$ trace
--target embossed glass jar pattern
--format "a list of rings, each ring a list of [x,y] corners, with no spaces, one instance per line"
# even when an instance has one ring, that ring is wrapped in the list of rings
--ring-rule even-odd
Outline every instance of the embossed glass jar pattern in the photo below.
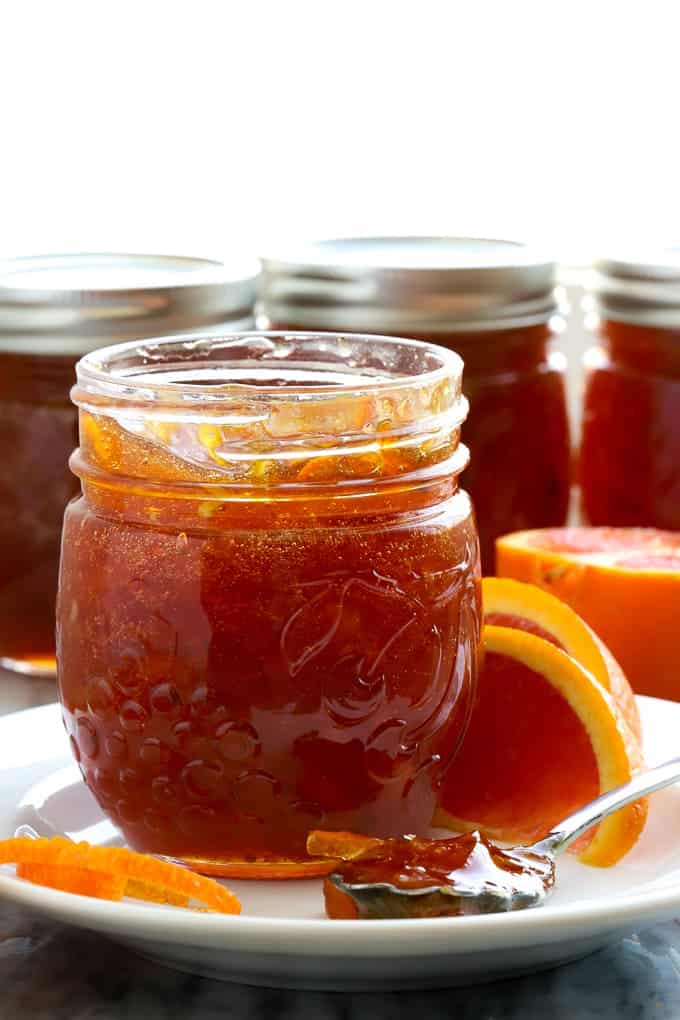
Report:
[[[80,361],[74,399],[80,410],[80,446],[71,461],[83,491],[66,512],[58,608],[58,676],[65,723],[85,781],[131,845],[142,850],[172,855],[219,874],[306,873],[305,835],[318,826],[386,835],[427,832],[441,779],[463,735],[473,695],[479,636],[478,540],[468,496],[456,483],[469,455],[458,439],[467,404],[461,394],[462,362],[453,352],[412,341],[356,336],[269,333],[155,341],[97,351]]]

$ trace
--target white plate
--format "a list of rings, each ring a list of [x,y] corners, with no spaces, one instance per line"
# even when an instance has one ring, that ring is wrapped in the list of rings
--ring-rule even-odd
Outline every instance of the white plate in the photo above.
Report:
[[[628,857],[612,870],[591,869],[570,858],[560,859],[557,891],[545,907],[509,914],[450,919],[363,921],[329,921],[322,916],[321,883],[317,880],[287,882],[230,882],[242,901],[244,913],[239,917],[208,915],[153,905],[114,904],[42,888],[16,878],[10,869],[0,867],[0,896],[54,919],[108,935],[154,961],[217,978],[267,986],[334,990],[435,987],[482,981],[557,965],[581,957],[635,930],[680,915],[680,787],[654,794],[648,824],[642,839]],[[56,704],[0,718],[0,837],[10,836],[25,821],[42,833],[62,832],[100,844],[116,837],[73,766]],[[654,763],[679,753],[680,704],[641,698],[648,762]]]

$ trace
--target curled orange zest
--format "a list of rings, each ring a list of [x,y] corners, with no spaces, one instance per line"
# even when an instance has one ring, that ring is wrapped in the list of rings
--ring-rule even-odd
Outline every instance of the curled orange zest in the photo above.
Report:
[[[18,876],[39,884],[75,893],[118,901],[126,896],[153,902],[184,906],[194,901],[213,911],[228,914],[238,914],[241,910],[240,902],[234,894],[214,880],[196,874],[183,867],[123,848],[115,847],[96,847],[84,842],[74,843],[62,837],[36,839],[17,837],[0,841],[0,864],[16,864]]]
[[[36,884],[102,899],[120,900],[126,892],[126,879],[119,876],[79,868],[57,867],[48,864],[32,863],[17,864],[16,870],[17,876]]]

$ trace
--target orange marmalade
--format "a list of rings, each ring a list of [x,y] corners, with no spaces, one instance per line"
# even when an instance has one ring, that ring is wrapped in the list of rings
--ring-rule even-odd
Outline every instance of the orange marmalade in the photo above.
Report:
[[[306,857],[306,839],[311,829],[352,829],[379,836],[427,834],[441,781],[465,731],[474,691],[479,635],[479,553],[469,498],[456,484],[469,456],[458,440],[467,405],[461,394],[462,361],[452,352],[413,341],[351,335],[262,333],[126,344],[91,354],[80,362],[74,398],[80,409],[80,446],[71,461],[83,491],[66,512],[58,607],[58,676],[65,723],[84,779],[105,811],[135,849],[173,856],[215,874],[302,874],[319,863]]]

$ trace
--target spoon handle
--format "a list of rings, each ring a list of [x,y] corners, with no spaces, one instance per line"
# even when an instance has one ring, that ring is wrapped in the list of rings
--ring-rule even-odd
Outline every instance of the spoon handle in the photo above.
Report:
[[[591,827],[613,812],[645,795],[670,785],[680,779],[680,758],[674,758],[653,768],[634,776],[629,782],[612,789],[570,815],[557,824],[549,834],[536,845],[536,849],[545,849],[555,854],[560,853]]]

